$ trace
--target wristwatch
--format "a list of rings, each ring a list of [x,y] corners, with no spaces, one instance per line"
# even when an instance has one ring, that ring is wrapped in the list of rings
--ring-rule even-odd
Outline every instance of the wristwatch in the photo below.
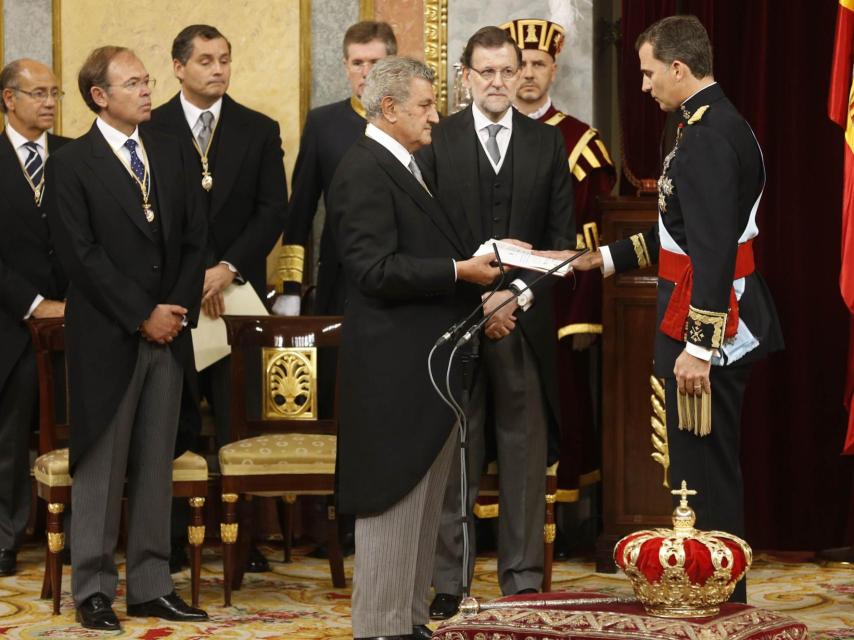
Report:
[[[515,283],[511,283],[508,288],[516,297],[517,303],[519,307],[523,309],[530,304],[531,298],[530,291],[527,289],[521,290]]]

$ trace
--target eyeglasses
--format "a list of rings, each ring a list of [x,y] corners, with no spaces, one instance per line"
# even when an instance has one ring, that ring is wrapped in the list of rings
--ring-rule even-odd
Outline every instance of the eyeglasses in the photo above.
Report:
[[[61,101],[64,95],[64,92],[55,88],[51,90],[43,89],[40,88],[29,91],[16,88],[12,88],[13,91],[27,95],[35,101],[41,103],[46,102],[49,97],[54,99],[56,102]]]
[[[502,80],[507,81],[513,78],[518,73],[519,69],[507,67],[499,71],[491,68],[480,70],[470,67],[470,69],[478,74],[485,82],[491,82],[495,79],[496,75],[500,73]]]
[[[141,79],[135,78],[118,85],[113,85],[109,84],[104,86],[109,87],[120,87],[132,91],[138,90],[141,86],[153,90],[156,85],[156,78],[143,78]]]

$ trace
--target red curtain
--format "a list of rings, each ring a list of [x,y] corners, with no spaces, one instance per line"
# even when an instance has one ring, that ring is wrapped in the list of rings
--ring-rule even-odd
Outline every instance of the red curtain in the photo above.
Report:
[[[719,0],[647,1],[623,0],[621,111],[625,119],[625,153],[629,166],[640,177],[657,177],[660,164],[658,149],[663,120],[649,96],[641,93],[635,39],[652,21],[681,10],[698,16],[709,31],[714,51],[714,72],[724,91],[752,126],[763,149],[768,177],[758,219],[760,235],[755,246],[758,266],[774,294],[787,344],[786,350],[754,368],[743,414],[742,451],[749,542],[759,549],[817,549],[854,543],[844,537],[851,503],[854,460],[840,456],[847,419],[842,403],[850,321],[839,292],[841,203],[843,153],[839,129],[827,118],[826,109],[837,4],[834,0],[782,3],[769,0]]]

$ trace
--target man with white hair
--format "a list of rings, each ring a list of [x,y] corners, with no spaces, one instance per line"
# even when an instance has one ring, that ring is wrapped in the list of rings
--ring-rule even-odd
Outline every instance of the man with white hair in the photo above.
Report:
[[[328,215],[348,286],[340,361],[340,422],[338,445],[338,510],[356,515],[355,537],[356,551],[352,605],[354,638],[429,638],[428,599],[440,509],[456,440],[455,417],[434,391],[428,378],[427,357],[433,355],[433,370],[446,371],[449,346],[430,352],[437,338],[478,303],[478,289],[466,283],[488,285],[500,274],[487,257],[469,258],[470,249],[427,188],[412,154],[431,141],[431,128],[438,121],[432,84],[435,74],[423,64],[410,58],[388,57],[378,61],[368,77],[362,96],[368,122],[365,134],[344,156],[330,187]]]

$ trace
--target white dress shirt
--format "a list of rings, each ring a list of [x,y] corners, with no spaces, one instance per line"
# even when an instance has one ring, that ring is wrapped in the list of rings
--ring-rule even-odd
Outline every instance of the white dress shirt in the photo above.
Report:
[[[537,120],[540,118],[551,108],[552,104],[550,97],[547,97],[545,104],[535,111],[527,115],[532,119]]]
[[[108,144],[113,150],[122,162],[130,175],[135,177],[130,164],[130,150],[124,145],[128,139],[134,140],[137,144],[136,150],[139,157],[147,171],[149,167],[146,154],[139,135],[139,130],[137,126],[130,136],[127,135],[106,123],[101,117],[96,118],[96,125]]]
[[[5,129],[7,135],[20,160],[23,167],[30,155],[30,149],[23,146],[30,141],[14,129],[11,124],[7,123]],[[47,151],[47,133],[43,132],[35,141],[37,149],[43,163],[46,161]],[[23,319],[28,319],[39,305],[45,299],[41,294],[37,294],[35,297]]]
[[[5,129],[9,139],[19,158],[24,166],[30,155],[30,150],[24,145],[30,141],[14,129],[8,122]],[[47,133],[43,132],[38,138],[33,141],[37,146],[37,150],[43,163],[46,161],[47,153]]]
[[[509,148],[512,132],[512,128],[513,108],[511,106],[498,122],[494,122],[481,112],[477,105],[473,103],[472,108],[472,112],[476,132],[485,152],[487,157],[490,161],[496,174],[500,171]],[[496,140],[500,155],[499,161],[495,163],[486,148],[486,144],[489,138],[488,125],[499,124],[503,126],[496,136]]]
[[[365,132],[365,136],[375,141],[387,150],[409,171],[409,163],[414,160],[414,156],[393,137],[373,124],[368,122]],[[455,281],[457,278],[457,272],[456,261],[452,259],[453,267],[454,265]]]
[[[193,136],[196,140],[203,126],[201,119],[201,114],[205,111],[209,111],[213,116],[213,120],[211,124],[212,131],[215,127],[220,117],[222,106],[222,98],[219,98],[209,109],[202,109],[194,105],[187,100],[182,92],[179,93],[179,98],[184,114],[186,120],[193,134]]]

